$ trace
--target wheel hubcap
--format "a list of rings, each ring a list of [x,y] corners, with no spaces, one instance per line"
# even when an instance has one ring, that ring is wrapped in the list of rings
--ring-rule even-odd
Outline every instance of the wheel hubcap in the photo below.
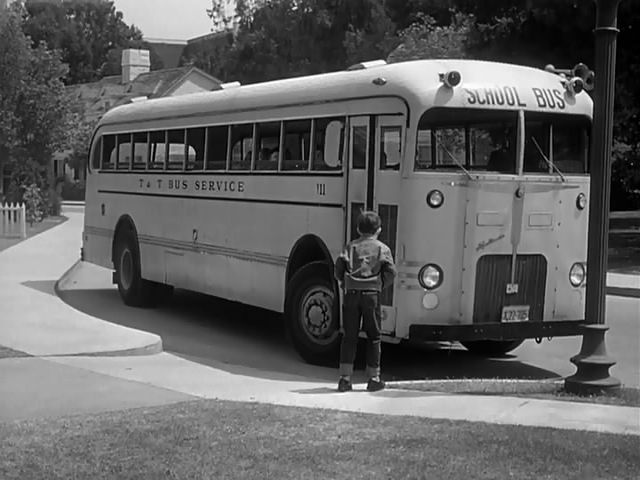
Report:
[[[305,333],[313,342],[323,344],[328,344],[334,339],[337,332],[333,324],[333,292],[325,287],[317,286],[308,291],[304,296],[301,305],[300,320],[302,324],[302,329]]]
[[[133,281],[133,258],[131,252],[127,247],[122,252],[120,262],[120,270],[119,275],[121,284],[124,289],[128,291],[131,286]]]

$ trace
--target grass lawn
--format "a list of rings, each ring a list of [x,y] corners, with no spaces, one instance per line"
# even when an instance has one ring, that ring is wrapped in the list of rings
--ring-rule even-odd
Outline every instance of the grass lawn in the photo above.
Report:
[[[584,402],[625,406],[640,407],[640,389],[624,387],[606,394],[582,396],[566,392],[564,388],[564,380],[529,380],[495,379],[452,379],[450,380],[432,380],[405,382],[389,382],[393,387],[408,390],[426,391],[463,394],[470,394],[515,396],[576,402]]]
[[[203,400],[161,407],[129,410],[96,415],[0,424],[0,479],[11,479],[224,479],[228,478],[283,479],[403,479],[407,478],[444,479],[636,479],[640,462],[640,437],[526,427],[399,417],[391,417],[245,403]]]
[[[61,216],[51,216],[46,218],[41,222],[37,223],[32,226],[27,225],[26,232],[28,238],[32,237],[66,221],[68,218]],[[0,251],[4,250],[24,240],[19,237],[6,237],[0,236]]]

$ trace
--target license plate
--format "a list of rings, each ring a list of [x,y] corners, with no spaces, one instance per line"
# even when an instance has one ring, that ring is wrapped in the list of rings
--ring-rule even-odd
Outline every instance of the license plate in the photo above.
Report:
[[[507,323],[516,322],[525,322],[529,320],[529,312],[530,308],[528,305],[520,306],[504,306],[502,309],[501,322]]]

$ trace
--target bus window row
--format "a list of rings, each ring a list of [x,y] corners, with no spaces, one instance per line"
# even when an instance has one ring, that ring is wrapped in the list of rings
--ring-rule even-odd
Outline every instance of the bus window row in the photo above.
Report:
[[[343,163],[345,136],[345,117],[328,118],[307,119],[239,124],[102,135],[97,141],[93,149],[91,165],[95,170],[110,171],[258,171],[270,172],[283,171],[340,171]]]

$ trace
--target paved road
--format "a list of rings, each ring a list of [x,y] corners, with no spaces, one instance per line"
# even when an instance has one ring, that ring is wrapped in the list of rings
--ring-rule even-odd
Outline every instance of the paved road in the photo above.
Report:
[[[162,337],[164,350],[207,365],[228,365],[254,368],[268,376],[283,374],[302,375],[310,379],[331,380],[336,376],[334,369],[306,365],[293,351],[284,338],[283,327],[280,317],[272,313],[185,291],[178,291],[168,303],[155,309],[134,309],[122,304],[115,287],[111,285],[110,270],[83,263],[64,284],[61,293],[63,300],[79,310],[101,319],[157,334]],[[470,354],[459,345],[394,346],[385,344],[383,366],[386,379],[405,380],[432,378],[551,378],[570,375],[576,371],[568,359],[580,351],[581,341],[580,337],[546,339],[539,345],[530,339],[506,358],[481,359]],[[607,345],[611,354],[618,363],[611,370],[625,385],[638,387],[640,366],[640,299],[609,296],[607,302],[611,329],[607,335]]]

